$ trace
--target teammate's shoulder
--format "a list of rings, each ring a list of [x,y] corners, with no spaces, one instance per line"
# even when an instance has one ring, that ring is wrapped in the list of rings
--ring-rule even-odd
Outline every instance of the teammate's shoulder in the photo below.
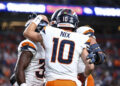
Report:
[[[87,37],[86,35],[82,33],[80,33],[76,32],[78,33],[74,32],[75,34],[82,37],[82,36]]]
[[[78,28],[77,28],[76,32],[80,33],[85,34],[89,32],[93,32],[94,34],[94,29],[90,28],[92,27],[86,26],[82,26]]]
[[[35,43],[32,41],[28,39],[24,39],[26,40],[21,41],[18,47],[18,49],[23,48],[31,48],[35,50],[37,50],[37,46],[36,43]]]
[[[89,39],[89,36],[86,35],[81,33],[75,33],[77,38],[75,39],[79,39],[82,40],[80,39],[85,40]]]
[[[25,39],[21,41],[20,44],[29,43],[27,44],[31,43],[36,46],[36,43],[28,39]]]

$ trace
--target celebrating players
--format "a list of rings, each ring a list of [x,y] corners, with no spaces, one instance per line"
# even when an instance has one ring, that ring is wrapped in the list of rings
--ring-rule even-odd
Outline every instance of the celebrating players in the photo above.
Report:
[[[48,21],[46,17],[42,15],[38,15],[28,27],[24,32],[24,36],[29,38],[31,40],[36,42],[40,42],[45,48],[45,64],[46,62],[45,69],[46,80],[47,80],[46,86],[81,86],[81,83],[78,81],[77,76],[77,66],[79,58],[80,55],[82,59],[85,64],[85,71],[84,73],[86,77],[92,72],[94,68],[94,64],[92,64],[90,59],[87,59],[88,55],[88,53],[86,47],[86,42],[89,41],[89,37],[86,36],[82,34],[80,34],[73,32],[77,28],[78,20],[77,16],[75,12],[69,9],[63,9],[57,16],[57,27],[59,28],[55,28],[49,25],[43,28],[42,32],[40,32],[40,34],[35,32],[35,29],[37,26],[41,21],[42,20]]]

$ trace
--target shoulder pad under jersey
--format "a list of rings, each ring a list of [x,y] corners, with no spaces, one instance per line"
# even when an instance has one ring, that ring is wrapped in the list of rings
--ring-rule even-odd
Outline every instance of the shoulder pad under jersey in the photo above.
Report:
[[[33,55],[36,54],[37,48],[36,44],[33,42],[27,39],[25,40],[24,40],[19,44],[18,48],[18,52],[27,51],[31,51]]]
[[[89,37],[92,36],[94,36],[94,30],[90,27],[86,26],[82,26],[78,28],[77,28],[76,32],[79,33],[86,34],[84,35],[89,35]]]

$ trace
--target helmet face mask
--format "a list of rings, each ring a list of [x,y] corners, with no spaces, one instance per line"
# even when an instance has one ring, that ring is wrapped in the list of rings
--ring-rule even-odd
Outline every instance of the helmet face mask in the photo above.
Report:
[[[74,31],[77,27],[79,21],[78,18],[77,14],[72,10],[70,9],[63,9],[63,10],[58,13],[60,14],[58,14],[56,19],[57,25],[57,27],[66,27],[73,28]]]

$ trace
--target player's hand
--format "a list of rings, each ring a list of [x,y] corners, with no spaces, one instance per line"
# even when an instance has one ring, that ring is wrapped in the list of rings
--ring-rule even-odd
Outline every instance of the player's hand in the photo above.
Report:
[[[96,59],[95,60],[96,56],[96,53],[95,55],[92,51],[87,57],[87,61],[88,59],[90,64],[95,63]]]
[[[49,23],[48,18],[44,15],[37,15],[42,17],[42,20],[47,21],[45,22]]]

